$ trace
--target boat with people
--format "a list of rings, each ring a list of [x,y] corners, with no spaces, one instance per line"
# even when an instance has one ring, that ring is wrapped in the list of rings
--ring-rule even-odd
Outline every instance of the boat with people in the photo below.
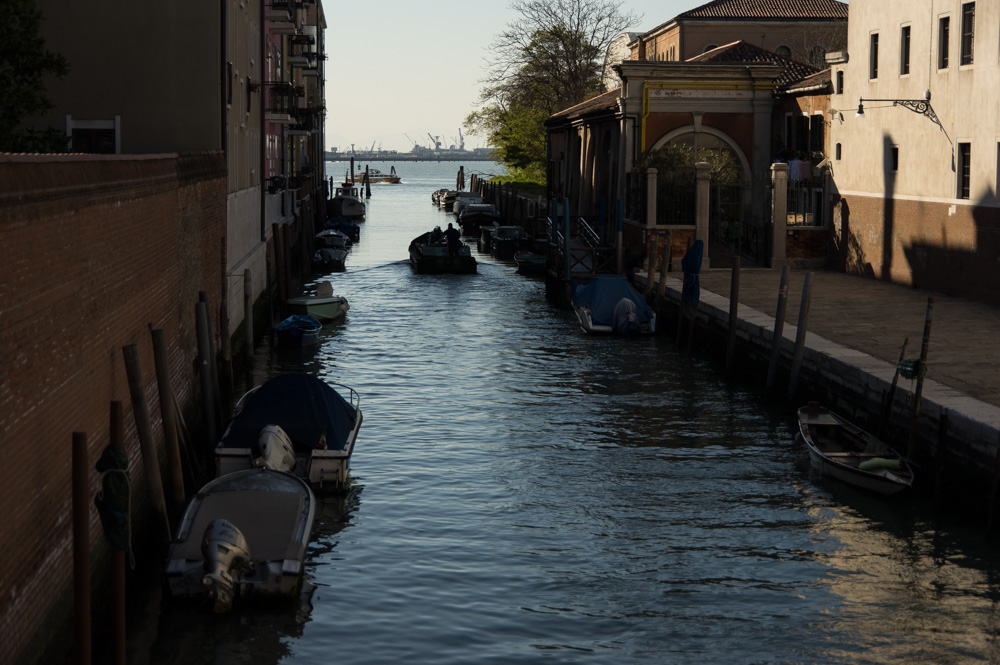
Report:
[[[310,315],[322,323],[331,323],[343,320],[350,308],[347,298],[333,294],[332,286],[329,281],[324,281],[317,286],[315,294],[289,298],[286,302],[287,309],[291,314]]]
[[[240,603],[254,599],[294,597],[301,588],[307,547],[311,536],[316,510],[316,498],[308,484],[288,471],[296,460],[274,445],[275,454],[258,468],[247,468],[222,475],[203,486],[188,504],[180,521],[175,537],[169,546],[164,569],[166,585],[172,597],[210,600],[216,613],[229,611],[238,597]]]
[[[575,289],[573,295],[573,308],[582,329],[588,334],[616,334],[622,336],[654,333],[656,325],[656,314],[646,302],[642,294],[637,291],[625,276],[613,274],[598,274],[594,278],[583,280]]]
[[[303,348],[318,344],[318,336],[323,324],[314,317],[307,314],[303,315],[293,314],[284,319],[273,327],[279,343],[283,346],[291,348]]]
[[[286,373],[274,377],[245,394],[237,405],[237,412],[215,447],[216,476],[261,465],[262,452],[260,441],[265,428],[277,426],[290,443],[295,462],[292,473],[306,481],[316,490],[344,491],[350,487],[349,468],[362,420],[359,396],[353,389],[303,373]],[[344,391],[343,396],[334,386]]]
[[[397,174],[394,166],[391,166],[388,174],[384,173],[378,169],[371,168],[359,170],[353,179],[357,183],[363,183],[367,176],[369,184],[397,184],[401,182],[401,177]]]
[[[413,239],[409,246],[409,257],[410,265],[416,273],[432,274],[451,273],[458,274],[471,274],[477,272],[477,261],[471,254],[469,246],[459,240],[450,243],[446,232],[442,231],[438,226],[432,231],[421,235]]]
[[[822,476],[828,476],[863,489],[886,496],[896,494],[912,486],[915,479],[915,472],[912,464],[884,442],[825,407],[814,402],[798,410],[799,435],[806,445],[812,467]]]
[[[329,202],[329,209],[328,214],[331,219],[349,219],[353,221],[363,221],[366,214],[366,206],[361,196],[359,188],[351,181],[346,181],[334,188],[334,193]]]

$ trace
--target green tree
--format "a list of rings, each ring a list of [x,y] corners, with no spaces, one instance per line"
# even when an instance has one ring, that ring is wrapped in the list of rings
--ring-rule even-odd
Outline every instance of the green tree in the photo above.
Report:
[[[64,152],[66,148],[66,135],[55,128],[35,129],[24,125],[26,119],[46,113],[54,107],[48,96],[44,80],[46,74],[61,78],[69,73],[69,64],[64,56],[48,50],[40,33],[43,14],[35,5],[34,0],[0,0],[0,96],[0,152]]]
[[[544,183],[546,169],[546,143],[545,120],[554,113],[584,101],[604,91],[601,80],[604,55],[612,39],[638,18],[621,12],[621,0],[514,0],[510,6],[521,16],[501,33],[489,47],[493,60],[488,70],[480,96],[481,107],[466,118],[465,125],[470,134],[484,135],[512,176],[518,179]]]

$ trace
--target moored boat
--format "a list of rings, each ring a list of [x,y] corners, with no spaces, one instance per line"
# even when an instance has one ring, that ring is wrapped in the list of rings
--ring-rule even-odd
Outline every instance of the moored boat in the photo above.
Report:
[[[301,587],[304,560],[315,516],[315,497],[307,483],[292,474],[266,467],[241,470],[217,478],[201,488],[187,506],[167,554],[165,577],[170,594],[175,597],[212,600],[215,612],[229,611],[235,599],[295,596]]]
[[[318,336],[323,324],[312,316],[293,314],[274,326],[274,330],[278,338],[279,343],[286,347],[297,348],[312,346],[318,342]]]
[[[497,226],[495,229],[490,250],[495,257],[501,260],[513,260],[515,253],[521,249],[528,241],[528,235],[522,226]]]
[[[325,229],[316,235],[316,242],[318,247],[322,248],[343,249],[347,248],[353,243],[349,236],[339,230],[333,229]]]
[[[546,257],[544,254],[522,250],[515,253],[514,260],[517,266],[517,273],[524,275],[533,275],[544,274],[546,270]]]
[[[799,433],[807,447],[812,467],[823,476],[829,476],[861,488],[883,495],[892,495],[911,487],[915,478],[914,470],[910,463],[884,442],[826,408],[816,404],[811,404],[798,410]]]
[[[349,487],[349,465],[362,420],[359,395],[351,388],[337,386],[347,391],[347,399],[330,384],[309,374],[291,373],[274,377],[245,395],[237,406],[238,411],[215,448],[216,472],[218,476],[257,465],[263,453],[259,444],[261,433],[266,427],[277,425],[287,435],[294,454],[295,462],[293,474],[309,482],[314,489],[345,490]]]
[[[495,205],[486,203],[476,203],[466,205],[459,214],[458,221],[463,236],[479,238],[482,227],[492,227],[495,222],[498,226],[502,221],[500,213]]]
[[[350,182],[345,182],[335,188],[334,193],[329,202],[329,216],[333,219],[343,218],[355,221],[363,221],[366,213],[366,206],[361,197],[359,189],[356,185]]]
[[[291,314],[310,315],[322,323],[330,323],[342,320],[351,307],[345,297],[332,294],[332,285],[328,282],[323,282],[317,287],[315,295],[307,295],[290,298],[286,301],[287,309]]]
[[[573,307],[581,327],[586,333],[604,333],[624,336],[655,333],[656,314],[624,275],[600,275],[584,281],[574,289]]]

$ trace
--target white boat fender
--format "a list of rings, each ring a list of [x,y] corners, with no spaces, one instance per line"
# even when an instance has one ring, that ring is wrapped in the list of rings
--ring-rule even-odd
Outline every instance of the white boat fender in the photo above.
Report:
[[[293,444],[286,432],[279,425],[267,425],[261,431],[258,441],[258,447],[261,453],[260,457],[254,460],[254,467],[266,467],[273,470],[290,472],[294,470],[296,464]]]
[[[206,573],[203,577],[202,582],[208,589],[208,597],[214,601],[214,611],[218,613],[229,611],[232,606],[235,594],[237,576],[243,573],[253,573],[254,566],[246,539],[236,526],[224,519],[215,519],[207,526],[202,539],[202,551]]]

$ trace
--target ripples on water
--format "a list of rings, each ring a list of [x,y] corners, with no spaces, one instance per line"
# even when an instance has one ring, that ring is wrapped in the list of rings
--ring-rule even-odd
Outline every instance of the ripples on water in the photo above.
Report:
[[[352,305],[346,324],[325,328],[320,348],[304,354],[257,353],[257,381],[283,371],[310,371],[359,390],[365,419],[353,463],[354,490],[348,498],[324,498],[309,555],[306,590],[296,607],[247,607],[222,618],[165,603],[150,647],[136,649],[151,662],[333,662],[359,664],[578,663],[806,663],[997,662],[997,566],[980,533],[944,529],[902,505],[890,506],[811,477],[788,415],[747,390],[727,385],[712,366],[678,352],[668,337],[628,341],[585,337],[570,313],[548,307],[542,282],[516,275],[513,267],[482,256],[478,276],[415,276],[404,261],[409,239],[452,218],[430,206],[430,192],[454,181],[453,165],[407,164],[401,169],[407,184],[376,187],[360,244],[351,251],[347,272],[328,277]]]

